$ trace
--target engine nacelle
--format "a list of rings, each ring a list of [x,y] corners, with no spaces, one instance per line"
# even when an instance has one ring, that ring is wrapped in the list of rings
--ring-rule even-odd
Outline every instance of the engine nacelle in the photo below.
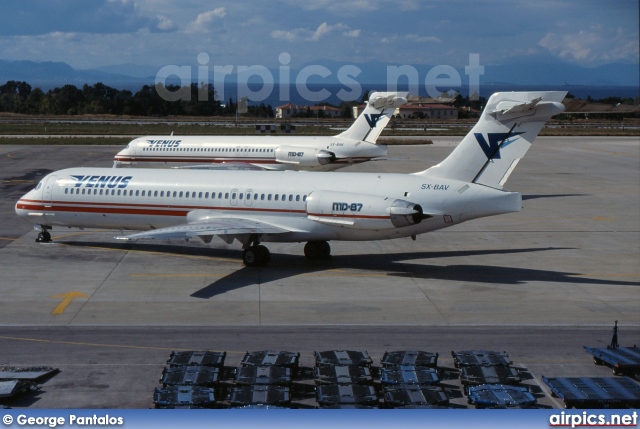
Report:
[[[325,150],[306,147],[286,146],[280,146],[275,151],[275,158],[277,162],[288,164],[293,164],[301,166],[308,166],[310,167],[329,164],[335,162],[336,158],[335,154],[329,151]]]
[[[306,209],[309,219],[323,223],[355,229],[372,229],[376,230],[396,228],[412,225],[419,224],[424,217],[423,209],[420,205],[403,200],[387,197],[342,192],[314,191],[308,197],[306,201]]]

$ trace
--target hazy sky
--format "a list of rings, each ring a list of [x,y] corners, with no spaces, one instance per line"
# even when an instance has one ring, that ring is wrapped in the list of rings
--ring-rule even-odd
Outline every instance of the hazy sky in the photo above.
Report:
[[[289,53],[292,67],[324,59],[356,63],[377,60],[389,63],[465,66],[471,53],[479,53],[482,64],[498,64],[524,55],[547,55],[588,67],[617,62],[639,63],[638,0],[487,0],[483,1],[433,0],[271,0],[267,1],[137,0],[1,0],[0,5],[0,60],[62,61],[81,69],[127,63],[156,66],[195,64],[199,53],[206,52],[210,57],[210,65],[261,65],[277,68],[281,52]]]

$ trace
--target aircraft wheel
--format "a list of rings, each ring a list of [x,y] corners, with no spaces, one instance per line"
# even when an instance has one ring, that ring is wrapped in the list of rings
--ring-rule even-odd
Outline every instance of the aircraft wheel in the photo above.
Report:
[[[321,241],[319,242],[318,243],[319,255],[320,255],[319,259],[325,260],[330,258],[331,254],[331,249],[329,243],[326,241]]]
[[[270,254],[269,249],[262,245],[258,245],[256,248],[256,251],[258,255],[259,265],[262,266],[267,265],[270,261]]]
[[[309,241],[311,242],[307,242],[304,248],[304,254],[307,259],[312,260],[316,260],[317,258],[317,249],[316,242]]]
[[[258,259],[259,261],[258,253],[256,250],[256,248],[252,246],[244,250],[242,255],[243,263],[246,266],[252,267],[258,265]]]
[[[47,243],[52,241],[51,236],[51,234],[47,231],[46,230],[44,231],[39,233],[35,241],[39,243]]]
[[[329,244],[325,241],[310,241],[305,245],[304,250],[305,257],[310,260],[324,260],[329,258],[331,250]]]
[[[265,266],[270,260],[270,251],[264,246],[261,245],[257,246],[252,246],[248,248],[243,251],[243,264],[250,267]]]

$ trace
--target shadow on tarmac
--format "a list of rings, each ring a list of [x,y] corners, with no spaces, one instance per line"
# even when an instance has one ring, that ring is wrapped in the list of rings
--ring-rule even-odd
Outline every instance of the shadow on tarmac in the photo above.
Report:
[[[297,276],[334,270],[364,270],[386,273],[391,277],[446,280],[461,282],[476,282],[507,285],[524,285],[533,281],[597,285],[640,286],[640,282],[597,279],[584,277],[582,273],[532,269],[491,265],[431,265],[417,262],[422,259],[451,258],[462,258],[472,256],[495,255],[571,250],[564,247],[547,247],[545,248],[531,248],[509,249],[413,252],[384,254],[336,255],[325,261],[310,261],[301,255],[284,255],[272,254],[272,261],[268,267],[244,267],[222,278],[191,294],[193,298],[209,299],[221,294],[253,285],[276,281]],[[236,250],[156,244],[58,241],[58,243],[73,247],[90,247],[117,250],[195,256],[241,260],[241,251]]]

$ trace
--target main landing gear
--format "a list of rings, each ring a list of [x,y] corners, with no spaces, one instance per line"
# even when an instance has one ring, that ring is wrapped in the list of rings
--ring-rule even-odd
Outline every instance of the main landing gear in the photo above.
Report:
[[[39,243],[48,243],[52,241],[51,234],[47,230],[52,228],[45,226],[41,226],[41,231],[38,235],[35,241]]]
[[[304,248],[304,253],[306,258],[310,260],[326,260],[330,258],[331,248],[327,241],[309,241]]]
[[[248,246],[243,251],[242,258],[244,266],[253,267],[258,267],[267,265],[271,259],[269,250],[264,246],[259,244],[259,241],[257,237],[252,237]],[[327,241],[309,241],[304,248],[304,253],[306,258],[313,261],[326,260],[330,258],[331,248]]]
[[[258,235],[252,235],[249,241],[248,246],[243,251],[242,257],[244,266],[254,267],[263,266],[267,265],[270,261],[270,253],[268,249],[264,246],[259,244],[259,239]]]
[[[264,266],[268,264],[270,260],[270,252],[265,246],[261,245],[252,245],[245,249],[242,254],[243,264],[250,267]]]

